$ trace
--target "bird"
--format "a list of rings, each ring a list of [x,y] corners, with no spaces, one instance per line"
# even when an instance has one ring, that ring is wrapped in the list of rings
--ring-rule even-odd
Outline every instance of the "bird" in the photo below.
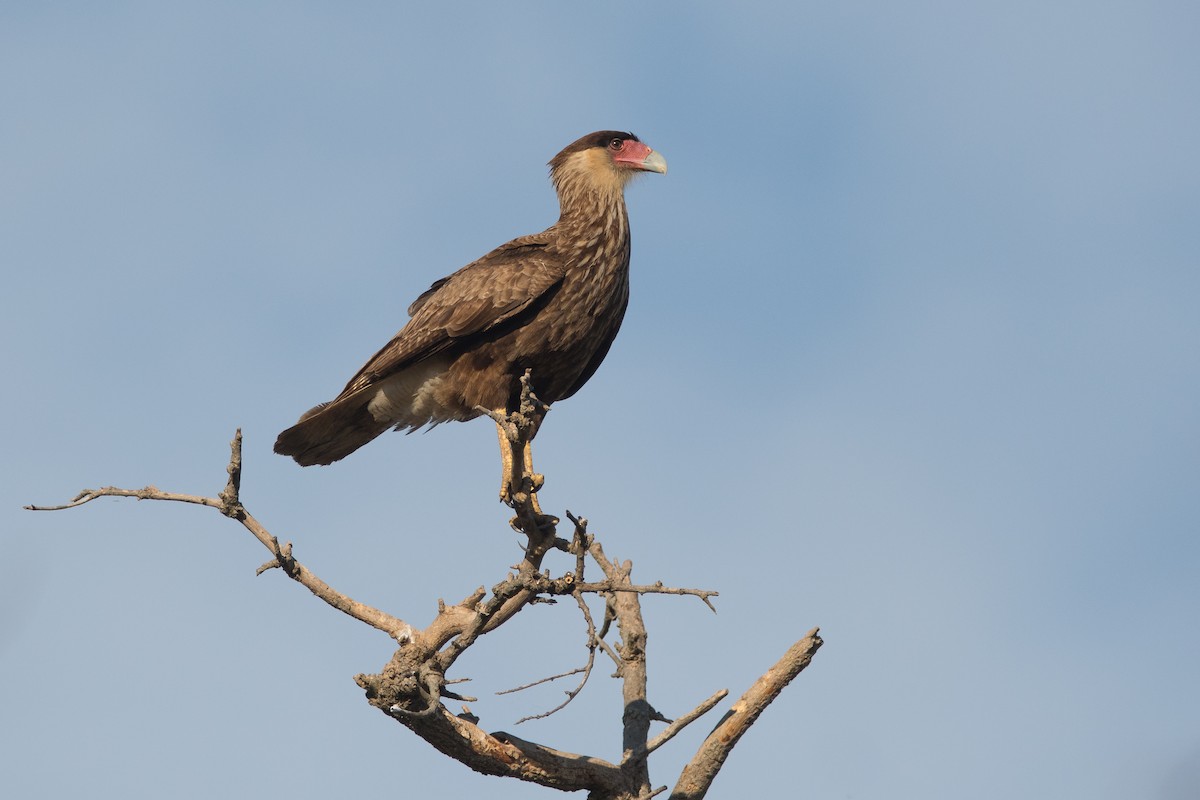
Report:
[[[549,161],[550,177],[561,205],[558,221],[542,232],[515,238],[433,284],[408,307],[409,322],[351,378],[338,396],[305,412],[296,424],[279,433],[273,451],[293,458],[300,466],[326,465],[339,461],[388,430],[409,431],[450,421],[469,421],[487,413],[497,424],[504,470],[500,494],[508,502],[516,488],[509,484],[513,457],[500,418],[518,409],[524,374],[535,396],[547,406],[574,395],[596,372],[618,333],[629,301],[630,231],[623,190],[636,174],[667,172],[666,159],[630,132],[603,130],[583,136],[560,151]],[[532,467],[526,441],[525,464]]]

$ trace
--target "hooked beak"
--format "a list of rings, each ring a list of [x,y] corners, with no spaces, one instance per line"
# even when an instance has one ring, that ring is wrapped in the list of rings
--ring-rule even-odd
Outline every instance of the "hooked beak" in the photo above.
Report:
[[[614,163],[631,170],[655,172],[664,175],[667,171],[667,163],[664,157],[643,143],[637,141],[629,140],[618,154],[614,155]]]
[[[651,150],[643,160],[639,168],[645,171],[650,171],[662,174],[667,174],[667,163],[664,157],[656,151]]]

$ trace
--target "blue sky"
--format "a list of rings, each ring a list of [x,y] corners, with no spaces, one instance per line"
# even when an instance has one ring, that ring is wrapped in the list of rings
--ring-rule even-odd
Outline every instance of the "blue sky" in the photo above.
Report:
[[[1200,784],[1200,645],[1192,631],[1200,596],[1200,176],[1199,11],[1188,3],[612,3],[597,5],[513,3],[404,8],[385,3],[9,4],[0,9],[0,244],[6,453],[0,492],[0,794],[13,797],[317,796],[532,797],[541,789],[469,773],[367,706],[351,677],[386,663],[389,641],[325,607],[277,573],[253,577],[266,554],[242,529],[201,508],[111,500],[48,516],[19,510],[106,484],[212,494],[223,486],[228,440],[239,425],[247,437],[243,500],[315,572],[348,594],[423,625],[447,601],[502,578],[517,549],[498,502],[494,434],[485,420],[379,440],[336,467],[303,470],[269,452],[276,432],[327,398],[404,322],[404,308],[429,283],[510,238],[547,227],[557,211],[544,163],[565,144],[596,128],[632,129],[667,157],[671,174],[640,179],[628,192],[634,239],[632,306],[609,358],[585,391],[554,408],[536,444],[546,509],[587,514],[610,555],[634,560],[637,578],[720,590],[717,615],[677,597],[646,600],[652,703],[674,717],[722,687],[739,694],[803,632],[820,624],[827,646],[735,749],[710,796],[1192,798]],[[585,629],[567,604],[535,608],[460,664],[489,731],[558,703],[559,689],[495,698],[490,693],[581,664]],[[619,688],[601,673],[567,712],[513,730],[520,736],[612,759],[619,755]],[[701,721],[652,761],[654,784],[671,784],[712,723]]]

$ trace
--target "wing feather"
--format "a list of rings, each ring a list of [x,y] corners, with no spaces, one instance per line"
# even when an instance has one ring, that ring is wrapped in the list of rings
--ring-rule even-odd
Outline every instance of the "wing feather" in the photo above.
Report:
[[[441,352],[465,339],[483,334],[517,317],[556,290],[565,276],[564,265],[548,246],[552,241],[546,233],[519,238],[499,247],[449,276],[438,280],[409,307],[410,321],[350,380],[338,399],[376,382],[411,364]]]

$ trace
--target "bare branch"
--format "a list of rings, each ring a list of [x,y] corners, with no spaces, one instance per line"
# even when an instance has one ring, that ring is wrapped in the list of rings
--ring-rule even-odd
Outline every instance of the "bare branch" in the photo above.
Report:
[[[111,486],[98,489],[84,489],[69,503],[51,506],[26,505],[22,508],[31,511],[59,511],[78,507],[102,497],[132,497],[141,500],[164,500],[204,505],[219,509],[222,505],[220,500],[205,497],[164,492],[151,485],[134,491]]]
[[[273,560],[259,567],[257,575],[272,567],[280,567],[291,578],[307,588],[316,596],[331,606],[354,618],[388,634],[400,642],[412,629],[402,620],[353,599],[335,590],[292,557],[290,543],[282,545],[243,507],[238,497],[241,473],[241,433],[239,428],[231,444],[231,457],[227,469],[229,476],[225,489],[218,498],[167,492],[150,486],[137,490],[108,487],[80,492],[70,503],[57,506],[26,506],[29,510],[52,511],[78,507],[101,497],[133,497],[139,499],[189,503],[210,507],[239,522],[272,553]]]
[[[758,718],[765,709],[800,672],[807,667],[816,652],[824,642],[818,635],[819,629],[815,628],[791,646],[783,656],[743,694],[709,735],[696,754],[684,769],[671,795],[671,800],[699,800],[704,797],[730,752],[744,733]]]
[[[552,578],[539,574],[528,577],[522,586],[538,594],[559,595],[573,594],[577,592],[588,594],[616,594],[620,593],[682,595],[698,597],[715,612],[709,598],[719,596],[718,591],[690,588],[668,587],[660,581],[653,584],[638,585],[610,579],[603,581],[577,583],[573,574],[569,573],[561,578]]]
[[[578,591],[586,593],[625,592],[645,594],[685,595],[698,597],[716,614],[716,610],[709,598],[720,596],[718,591],[670,587],[666,586],[660,581],[649,585],[622,584],[611,581],[598,582],[582,583],[577,586]]]

